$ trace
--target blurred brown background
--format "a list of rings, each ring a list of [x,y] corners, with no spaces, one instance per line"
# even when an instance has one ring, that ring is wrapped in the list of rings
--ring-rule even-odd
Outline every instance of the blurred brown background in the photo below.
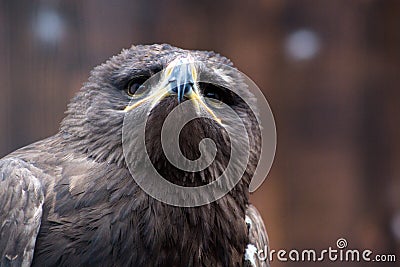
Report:
[[[376,266],[399,266],[400,256],[400,82],[400,1],[391,0],[289,1],[274,0],[234,1],[159,1],[97,0],[41,1],[0,1],[0,157],[26,144],[56,133],[68,101],[87,79],[90,69],[131,44],[168,43],[185,48],[214,50],[232,59],[238,68],[252,78],[264,91],[274,113],[277,125],[278,141],[276,159],[268,179],[253,196],[253,201],[262,213],[270,235],[272,249],[336,248],[336,240],[341,237],[346,238],[350,248],[371,249],[374,253],[397,254],[397,264],[383,263]],[[364,263],[338,262],[334,264],[279,262],[275,260],[273,266],[368,266]]]

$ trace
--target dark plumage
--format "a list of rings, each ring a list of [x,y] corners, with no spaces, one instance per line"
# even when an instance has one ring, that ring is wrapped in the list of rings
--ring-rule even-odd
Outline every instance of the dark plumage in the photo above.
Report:
[[[230,95],[228,103],[245,121],[251,148],[250,160],[245,173],[234,189],[222,198],[210,204],[192,208],[184,208],[167,205],[152,198],[138,187],[127,168],[122,149],[122,128],[125,109],[132,99],[126,89],[133,83],[146,79],[163,69],[178,56],[189,54],[195,59],[209,62],[217,68],[221,64],[232,65],[229,60],[213,52],[187,51],[167,45],[133,46],[94,69],[88,81],[70,103],[58,134],[13,152],[0,160],[0,266],[68,266],[233,266],[252,265],[263,266],[267,263],[248,259],[250,255],[245,255],[249,242],[263,247],[267,241],[265,229],[260,215],[248,202],[248,187],[260,154],[260,133],[254,115],[238,97]],[[186,186],[195,186],[205,184],[216,179],[226,163],[228,153],[224,152],[229,143],[215,121],[203,119],[192,122],[181,132],[182,153],[189,158],[198,158],[198,143],[202,138],[210,136],[216,139],[219,150],[215,164],[202,172],[192,173],[180,171],[167,162],[159,143],[162,121],[171,109],[179,104],[176,97],[168,96],[157,104],[150,115],[148,124],[152,126],[147,137],[150,159],[167,180]],[[223,73],[235,81],[235,73]],[[244,86],[238,81],[229,86]]]

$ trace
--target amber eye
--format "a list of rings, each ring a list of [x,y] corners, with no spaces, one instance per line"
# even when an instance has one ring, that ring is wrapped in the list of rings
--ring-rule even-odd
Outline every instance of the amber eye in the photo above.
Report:
[[[218,92],[214,91],[206,91],[204,94],[205,97],[217,100],[218,101],[222,101],[222,98]]]
[[[145,87],[143,84],[147,79],[145,78],[141,78],[137,79],[134,79],[130,81],[126,90],[128,95],[132,97],[136,96],[140,96],[144,93],[146,88]]]
[[[202,91],[203,96],[204,96],[207,103],[217,108],[222,107],[222,103],[224,103],[228,105],[232,104],[230,96],[226,91],[224,88],[221,88],[212,84],[208,83],[199,83],[200,87]]]

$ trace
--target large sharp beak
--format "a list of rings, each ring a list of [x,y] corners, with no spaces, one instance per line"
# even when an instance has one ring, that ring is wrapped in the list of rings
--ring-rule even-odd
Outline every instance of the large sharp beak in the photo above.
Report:
[[[177,58],[171,62],[163,71],[161,80],[159,84],[159,89],[155,90],[152,94],[145,98],[136,102],[131,105],[126,107],[124,111],[128,112],[132,110],[145,102],[152,101],[152,108],[165,97],[171,95],[177,95],[179,104],[185,96],[186,97],[194,102],[197,110],[199,110],[201,105],[217,122],[221,124],[221,121],[205,103],[198,89],[198,75],[195,63],[191,56]]]
[[[178,102],[181,102],[184,96],[190,97],[193,93],[199,93],[195,92],[197,88],[197,71],[193,61],[190,57],[185,57],[183,58],[179,58],[170,63],[166,70],[166,80],[168,81],[169,89],[170,94],[177,94]]]

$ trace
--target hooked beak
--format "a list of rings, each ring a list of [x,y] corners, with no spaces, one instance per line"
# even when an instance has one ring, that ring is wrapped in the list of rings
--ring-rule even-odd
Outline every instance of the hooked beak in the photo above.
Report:
[[[184,96],[190,97],[194,93],[199,93],[194,91],[198,88],[195,89],[197,80],[197,71],[195,66],[191,57],[187,57],[183,58],[179,58],[173,61],[166,69],[169,88],[169,94],[177,94],[179,104],[181,102]]]
[[[188,56],[175,59],[169,64],[163,72],[163,77],[160,82],[161,87],[147,97],[134,103],[131,105],[126,107],[124,111],[128,112],[132,110],[145,102],[151,101],[153,107],[164,98],[171,95],[176,95],[179,103],[186,97],[194,102],[195,106],[199,111],[199,105],[203,107],[217,122],[221,124],[221,121],[208,106],[207,106],[202,98],[198,88],[198,75],[194,60],[189,54]]]

